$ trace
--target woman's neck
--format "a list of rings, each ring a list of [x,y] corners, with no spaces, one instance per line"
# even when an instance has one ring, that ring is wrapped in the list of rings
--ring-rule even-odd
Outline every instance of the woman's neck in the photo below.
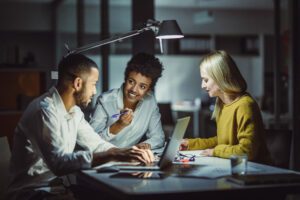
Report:
[[[128,108],[133,110],[134,111],[136,109],[137,103],[134,103],[128,102],[124,100],[124,108]]]
[[[222,101],[225,105],[228,104],[230,104],[240,98],[243,94],[229,94],[231,95],[223,93],[223,95],[219,96]]]

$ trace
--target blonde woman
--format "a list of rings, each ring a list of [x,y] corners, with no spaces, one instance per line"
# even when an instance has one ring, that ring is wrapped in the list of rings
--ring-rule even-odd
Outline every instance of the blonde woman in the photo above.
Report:
[[[268,163],[270,159],[264,136],[264,129],[259,106],[247,91],[247,84],[234,61],[225,51],[215,51],[205,56],[200,65],[200,72],[202,80],[202,88],[208,93],[210,97],[216,97],[215,107],[211,118],[216,121],[217,129],[217,135],[214,137],[203,139],[199,138],[191,139],[184,139],[181,145],[181,150],[193,150],[202,149],[205,156],[214,156],[224,158],[229,158],[232,154],[239,155],[247,154],[249,160],[264,163]]]

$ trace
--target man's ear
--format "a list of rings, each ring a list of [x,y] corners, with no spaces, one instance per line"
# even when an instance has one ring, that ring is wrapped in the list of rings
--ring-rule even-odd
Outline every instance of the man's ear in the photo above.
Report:
[[[82,87],[83,83],[83,81],[80,77],[76,77],[73,82],[73,89],[74,87],[75,91],[79,91]]]

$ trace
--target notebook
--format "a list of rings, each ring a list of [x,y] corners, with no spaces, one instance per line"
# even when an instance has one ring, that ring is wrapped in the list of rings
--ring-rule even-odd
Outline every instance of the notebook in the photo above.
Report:
[[[190,117],[185,117],[183,118],[177,119],[177,121],[171,137],[167,142],[166,146],[159,161],[148,164],[147,165],[138,163],[139,164],[133,163],[119,163],[114,166],[116,166],[121,170],[163,170],[171,166],[172,166],[175,157],[185,133],[190,119]]]

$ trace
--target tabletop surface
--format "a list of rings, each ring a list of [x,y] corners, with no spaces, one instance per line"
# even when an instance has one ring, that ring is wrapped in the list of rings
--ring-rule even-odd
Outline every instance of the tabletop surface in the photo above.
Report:
[[[78,174],[79,182],[83,181],[95,188],[105,188],[113,193],[118,192],[128,195],[141,195],[174,194],[213,193],[217,191],[221,192],[232,191],[247,190],[249,193],[252,190],[263,189],[264,192],[272,192],[278,188],[282,191],[300,191],[300,183],[272,184],[263,184],[246,186],[228,181],[227,177],[231,177],[230,163],[230,159],[225,159],[213,157],[205,157],[200,155],[202,151],[182,151],[182,153],[196,156],[195,162],[183,163],[190,165],[196,165],[197,169],[186,174],[170,173],[166,172],[164,177],[160,172],[151,171],[144,173],[140,173],[137,171],[124,171],[109,173],[97,173],[96,168],[91,170],[83,170]],[[283,174],[298,173],[294,171],[260,164],[251,162],[248,162],[247,170],[247,174]],[[140,178],[139,175],[149,176],[147,178]],[[123,176],[127,174],[131,174],[133,176]],[[115,163],[109,163],[105,165],[112,165]]]

